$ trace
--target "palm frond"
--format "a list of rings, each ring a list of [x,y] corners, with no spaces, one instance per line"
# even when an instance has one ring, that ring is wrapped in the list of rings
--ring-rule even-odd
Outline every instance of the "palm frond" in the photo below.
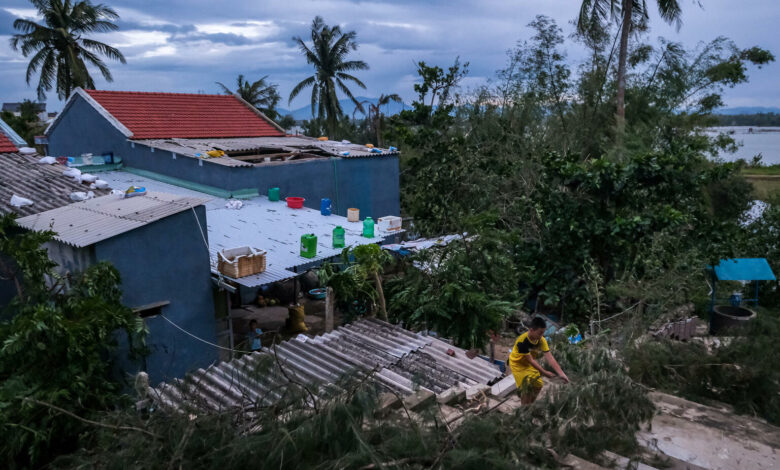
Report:
[[[316,80],[316,76],[310,76],[298,83],[292,90],[288,99],[288,103],[292,101],[301,91],[307,87],[315,84]]]
[[[337,73],[336,75],[339,79],[344,80],[352,81],[353,82],[360,87],[364,89],[366,89],[366,87],[364,83],[356,77],[353,76],[349,74],[343,73]]]
[[[89,50],[95,51],[113,60],[116,60],[126,65],[126,60],[122,53],[118,49],[101,42],[85,38],[80,41],[83,47]]]
[[[657,0],[658,11],[662,18],[669,24],[674,24],[678,32],[682,25],[682,10],[678,0]]]
[[[220,87],[221,87],[223,93],[227,95],[233,95],[233,91],[232,91],[226,86],[223,83],[219,82],[214,82]]]

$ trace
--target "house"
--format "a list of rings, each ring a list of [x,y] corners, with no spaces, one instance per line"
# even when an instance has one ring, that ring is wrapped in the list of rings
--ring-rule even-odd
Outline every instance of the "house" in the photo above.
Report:
[[[192,369],[207,366],[217,359],[216,349],[208,343],[216,343],[213,293],[208,248],[206,241],[205,198],[149,192],[143,196],[123,198],[114,194],[74,203],[18,219],[18,224],[27,229],[39,231],[51,229],[57,234],[46,246],[50,258],[57,263],[61,272],[79,272],[100,261],[109,261],[121,274],[122,302],[143,318],[148,329],[147,345],[149,352],[144,364],[121,363],[124,372],[135,373],[140,369],[146,371],[154,382],[180,377]]]
[[[18,152],[19,148],[27,146],[27,144],[24,139],[17,134],[10,126],[1,119],[0,120],[0,153],[13,152]]]
[[[101,155],[130,169],[143,170],[147,176],[186,187],[240,194],[266,194],[269,188],[278,187],[282,196],[303,196],[307,207],[318,209],[322,198],[331,199],[335,214],[346,215],[348,208],[358,208],[363,216],[379,217],[400,214],[398,151],[394,149],[375,149],[346,142],[323,141],[299,136],[287,136],[282,128],[237,96],[195,94],[110,91],[77,89],[46,131],[49,155],[78,157],[83,154]]]

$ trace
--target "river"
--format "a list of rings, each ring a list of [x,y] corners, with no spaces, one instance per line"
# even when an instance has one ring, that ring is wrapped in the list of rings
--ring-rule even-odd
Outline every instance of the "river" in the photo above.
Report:
[[[756,155],[760,153],[763,156],[762,161],[764,165],[780,164],[780,127],[759,127],[736,126],[732,127],[717,127],[707,129],[706,133],[713,136],[721,132],[729,134],[740,146],[738,150],[734,153],[723,153],[719,156],[725,160],[732,161],[741,158],[749,162]]]

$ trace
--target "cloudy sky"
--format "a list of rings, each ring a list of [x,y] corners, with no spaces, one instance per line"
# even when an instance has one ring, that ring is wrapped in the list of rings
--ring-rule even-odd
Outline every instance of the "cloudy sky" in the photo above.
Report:
[[[456,56],[471,63],[467,87],[489,80],[505,64],[505,51],[531,34],[526,26],[538,13],[553,17],[568,35],[581,0],[398,0],[386,1],[313,0],[259,1],[195,0],[100,0],[120,13],[120,32],[99,35],[95,38],[118,47],[126,56],[128,65],[110,64],[115,80],[111,83],[95,78],[99,89],[217,93],[216,80],[232,85],[240,72],[253,79],[267,74],[278,85],[285,100],[293,86],[311,72],[290,38],[305,34],[314,15],[322,15],[327,23],[356,31],[360,47],[354,57],[364,59],[372,69],[358,73],[369,89],[358,93],[367,97],[395,91],[408,101],[413,97],[414,61],[421,60],[442,66],[451,64]],[[662,22],[653,10],[650,37],[663,36],[691,47],[720,35],[734,39],[740,47],[756,45],[768,48],[780,57],[780,35],[776,34],[780,16],[777,0],[702,0],[703,10],[692,0],[681,0],[684,9],[683,26],[679,32]],[[34,98],[36,81],[30,87],[24,82],[26,60],[8,45],[14,18],[37,16],[29,2],[22,0],[1,0],[0,5],[0,102]],[[779,63],[751,72],[751,83],[726,92],[726,106],[780,106]],[[570,41],[565,45],[571,62],[580,61],[584,53]],[[49,94],[49,109],[62,108],[55,94]],[[306,105],[305,96],[294,101],[290,108]]]

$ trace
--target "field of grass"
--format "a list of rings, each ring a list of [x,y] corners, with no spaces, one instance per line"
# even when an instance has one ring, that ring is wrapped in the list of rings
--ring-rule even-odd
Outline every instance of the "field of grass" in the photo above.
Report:
[[[766,166],[745,168],[741,171],[745,175],[776,175],[780,176],[780,165],[772,165],[770,166]]]
[[[770,194],[780,192],[780,175],[754,175],[746,174],[745,177],[754,187],[757,198],[766,201],[768,200]]]

